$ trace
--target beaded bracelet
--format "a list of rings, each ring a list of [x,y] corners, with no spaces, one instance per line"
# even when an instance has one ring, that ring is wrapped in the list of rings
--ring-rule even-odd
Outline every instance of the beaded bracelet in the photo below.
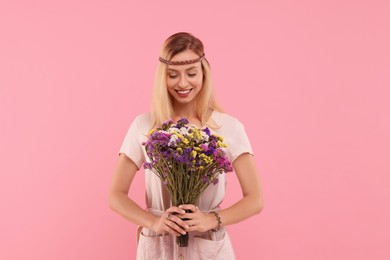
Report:
[[[222,223],[221,220],[221,219],[218,213],[214,211],[209,212],[213,214],[214,214],[218,223],[218,225],[216,228],[210,229],[214,232],[217,232],[220,228]]]

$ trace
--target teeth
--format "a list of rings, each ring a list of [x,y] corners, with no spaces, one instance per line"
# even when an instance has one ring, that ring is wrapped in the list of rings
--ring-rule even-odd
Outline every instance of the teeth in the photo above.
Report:
[[[186,94],[190,92],[190,90],[187,90],[183,91],[178,91],[179,94]]]

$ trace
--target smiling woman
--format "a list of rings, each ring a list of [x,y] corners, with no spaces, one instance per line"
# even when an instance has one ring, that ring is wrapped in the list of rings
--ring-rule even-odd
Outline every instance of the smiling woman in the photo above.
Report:
[[[263,206],[261,189],[250,143],[242,123],[237,119],[223,112],[217,104],[214,97],[209,64],[206,59],[202,42],[189,33],[177,33],[168,38],[162,47],[154,87],[152,109],[151,113],[142,114],[135,118],[128,131],[120,149],[118,161],[109,195],[110,207],[128,220],[140,226],[138,236],[137,259],[170,259],[235,259],[234,251],[225,226],[240,222],[260,212]],[[190,124],[203,128],[202,132],[210,134],[210,128],[218,139],[207,139],[199,147],[184,139],[185,133],[170,133],[165,129],[163,135],[176,143],[183,141],[184,148],[176,151],[182,158],[186,157],[186,151],[192,150],[188,155],[191,161],[195,160],[198,149],[203,149],[203,158],[208,159],[206,164],[219,163],[216,158],[213,163],[208,155],[219,153],[211,148],[221,144],[222,140],[227,146],[225,150],[227,159],[231,163],[240,183],[243,197],[229,208],[221,209],[220,205],[224,198],[227,180],[225,174],[218,174],[218,181],[207,187],[194,204],[174,205],[164,182],[145,166],[146,206],[145,210],[128,197],[130,187],[136,172],[144,165],[154,165],[149,156],[154,150],[145,151],[143,146],[149,133],[154,133],[154,128],[159,127],[170,118],[175,123],[186,117]],[[182,235],[188,236],[188,244],[175,243],[175,237]],[[199,171],[189,169],[185,174],[194,174]],[[168,165],[163,171],[171,171]]]
[[[203,75],[200,61],[194,64],[182,65],[168,65],[167,72],[168,70],[167,84],[167,88],[172,97],[174,98],[173,103],[174,108],[183,104],[187,104],[194,100],[197,95],[202,89]],[[176,55],[172,61],[197,60],[198,55],[190,50],[186,50]],[[191,110],[194,110],[194,106]],[[191,103],[196,104],[194,102]]]
[[[160,63],[157,69],[154,87],[152,109],[151,114],[153,122],[153,126],[158,126],[168,119],[176,116],[177,110],[181,110],[182,115],[191,121],[196,121],[196,125],[205,125],[213,109],[218,111],[222,111],[214,97],[210,66],[205,56],[203,43],[199,39],[188,33],[177,33],[168,38],[163,45],[159,57]]]

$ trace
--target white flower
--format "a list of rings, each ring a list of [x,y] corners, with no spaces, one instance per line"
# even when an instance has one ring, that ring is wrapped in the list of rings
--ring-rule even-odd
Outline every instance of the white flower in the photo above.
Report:
[[[181,127],[180,130],[180,134],[184,136],[189,134],[188,129],[185,127]]]
[[[208,142],[209,140],[209,136],[203,131],[201,131],[202,139],[203,141]]]
[[[177,140],[179,139],[178,136],[173,134],[174,135],[171,135],[169,143],[168,141],[168,146],[174,146]]]

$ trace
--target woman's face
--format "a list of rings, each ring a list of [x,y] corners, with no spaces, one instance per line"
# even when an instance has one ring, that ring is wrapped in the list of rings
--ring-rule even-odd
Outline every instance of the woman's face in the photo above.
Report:
[[[203,81],[203,73],[200,61],[192,64],[182,65],[168,65],[167,70],[167,87],[168,91],[173,98],[175,102],[182,104],[187,104],[193,102],[195,98],[200,91],[202,87]],[[180,61],[191,60],[199,58],[199,55],[190,50],[187,50],[182,52],[175,55],[170,61]]]

